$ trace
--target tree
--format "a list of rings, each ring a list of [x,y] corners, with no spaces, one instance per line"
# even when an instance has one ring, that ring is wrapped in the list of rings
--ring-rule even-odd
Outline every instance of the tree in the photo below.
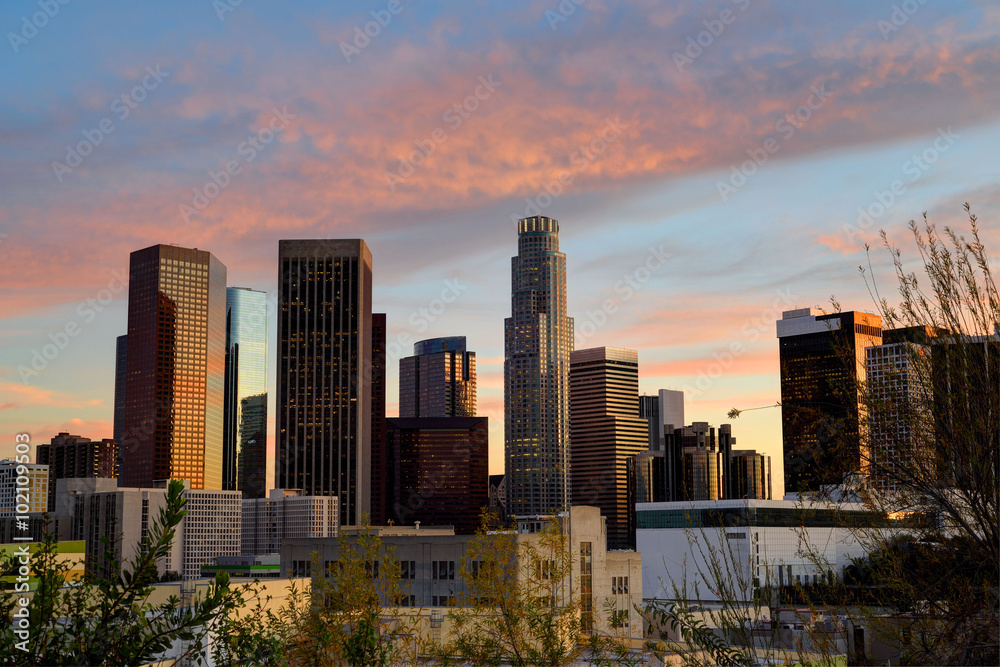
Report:
[[[280,616],[289,664],[321,666],[334,665],[374,665],[411,664],[417,659],[415,652],[418,616],[401,613],[404,594],[401,584],[401,564],[394,556],[394,549],[383,545],[379,534],[363,523],[356,536],[342,536],[339,541],[338,559],[321,563],[317,554],[313,558],[311,584],[308,592],[292,591],[289,603]]]
[[[187,646],[177,658],[199,661],[204,657],[208,635],[236,605],[238,598],[230,589],[228,575],[219,573],[205,595],[185,608],[175,595],[159,605],[148,602],[157,578],[157,561],[168,553],[178,525],[186,514],[182,482],[174,480],[169,484],[165,504],[150,529],[148,539],[135,557],[119,569],[112,540],[105,540],[106,551],[113,564],[111,574],[87,572],[79,582],[70,582],[67,576],[72,564],[57,561],[55,537],[47,533],[37,552],[32,555],[31,567],[39,583],[29,603],[29,637],[20,649],[14,627],[7,623],[1,634],[0,658],[10,665],[140,665],[158,660],[179,640]],[[0,614],[12,618],[18,596],[5,596],[0,604]]]
[[[486,522],[470,543],[460,565],[459,574],[465,584],[465,590],[449,614],[453,624],[452,638],[439,653],[442,658],[484,665],[565,665],[579,655],[578,640],[582,625],[580,604],[572,599],[570,589],[573,560],[568,540],[554,521],[547,523],[536,541],[520,540],[514,531],[488,531]]]

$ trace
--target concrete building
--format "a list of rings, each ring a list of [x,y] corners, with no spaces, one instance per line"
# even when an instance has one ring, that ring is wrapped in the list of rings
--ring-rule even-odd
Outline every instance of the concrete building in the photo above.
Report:
[[[816,309],[807,308],[784,312],[777,324],[777,336],[779,341],[785,492],[817,491],[824,486],[841,484],[846,475],[861,471],[861,404],[859,392],[866,378],[865,348],[882,344],[882,325],[880,316],[856,311],[828,314]]]
[[[424,340],[414,343],[414,356],[399,359],[399,417],[404,418],[443,417],[475,417],[477,412],[476,352],[467,351],[465,336],[456,336]]]
[[[453,524],[459,534],[472,534],[479,528],[481,515],[489,505],[488,446],[488,417],[452,417],[448,418],[387,418],[387,476],[386,516],[396,524]]]
[[[628,610],[628,619],[623,623],[625,634],[638,639],[643,637],[643,623],[634,607],[643,600],[642,577],[642,556],[635,552],[608,552],[604,547],[607,538],[604,519],[596,507],[575,506],[556,516],[524,517],[518,520],[517,540],[537,545],[542,531],[547,524],[556,522],[563,535],[567,535],[573,569],[565,578],[566,603],[581,603],[585,627],[593,627],[599,632],[606,632],[609,626],[604,603],[609,600],[614,601],[617,610]],[[461,605],[467,589],[460,573],[461,563],[474,536],[449,534],[448,530],[407,527],[377,528],[383,548],[392,548],[402,567],[403,606],[436,608]],[[281,576],[309,576],[314,552],[322,565],[339,559],[342,540],[356,540],[345,530],[342,538],[312,539],[291,538],[285,541],[281,551]]]
[[[22,463],[10,459],[0,460],[0,516],[19,515],[31,513],[42,513],[47,511],[49,499],[49,465]],[[28,495],[25,503],[23,495]]]
[[[572,351],[570,358],[570,425],[572,496],[573,504],[598,506],[607,519],[608,549],[632,548],[634,505],[630,502],[629,459],[648,449],[648,421],[639,416],[638,375],[638,353],[633,350],[602,347]]]
[[[267,292],[228,286],[226,307],[225,378],[223,460],[223,490],[240,490],[246,498],[263,498],[266,493],[267,406],[267,377],[268,355],[267,326]]]
[[[226,267],[209,252],[167,245],[155,245],[132,253],[130,257],[126,388],[124,398],[124,427],[120,484],[124,487],[152,487],[158,482],[170,479],[188,480],[192,489],[223,489],[223,417],[226,309]]]
[[[105,558],[106,546],[100,538],[121,539],[114,545],[115,559],[121,562],[135,558],[166,502],[166,488],[138,489],[110,487],[109,480],[98,478],[60,480],[56,503],[58,512],[69,511],[71,518],[71,539],[86,541],[87,568],[113,575],[111,561]],[[186,488],[183,494],[187,501],[185,508],[188,512],[179,525],[169,552],[158,564],[159,575],[171,570],[177,572],[185,579],[199,579],[202,565],[211,563],[219,556],[236,556],[240,554],[242,498],[239,491],[201,490]]]
[[[116,441],[112,439],[93,441],[89,438],[61,432],[52,438],[49,444],[39,444],[36,449],[36,462],[49,466],[49,496],[47,510],[54,511],[55,507],[56,481],[60,479],[93,477],[118,478],[118,447]]]
[[[695,502],[643,503],[637,505],[637,547],[643,558],[643,589],[647,598],[683,599],[693,602],[712,602],[719,599],[720,584],[712,574],[712,552],[738,602],[751,602],[754,588],[823,582],[832,570],[838,573],[854,559],[867,553],[859,536],[845,525],[893,527],[879,520],[859,503],[821,503],[774,500],[725,500]],[[805,555],[810,550],[818,557],[818,561]]]
[[[512,316],[505,319],[505,358],[504,371],[505,467],[508,512],[516,516],[549,513],[564,509],[570,505],[569,388],[569,359],[574,343],[573,320],[567,316],[565,254],[559,251],[559,222],[543,215],[518,220],[518,255],[512,258]]]
[[[304,496],[297,490],[273,489],[268,498],[242,499],[242,536],[241,555],[247,557],[278,553],[284,540],[290,537],[317,538],[334,537],[338,535],[339,522],[338,499],[332,496]]]
[[[278,343],[276,454],[275,487],[301,490],[306,495],[337,496],[341,522],[352,525],[371,512],[372,324],[372,254],[361,239],[279,240]]]

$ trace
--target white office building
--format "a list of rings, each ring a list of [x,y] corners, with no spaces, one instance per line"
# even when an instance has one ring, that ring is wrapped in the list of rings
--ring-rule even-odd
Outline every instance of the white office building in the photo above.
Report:
[[[819,583],[851,563],[851,559],[867,553],[857,533],[845,527],[849,523],[859,526],[877,526],[876,517],[859,504],[776,500],[724,500],[637,504],[637,550],[642,554],[644,595],[648,598],[675,599],[709,603],[732,596],[740,602],[752,601],[754,588]],[[715,564],[724,574],[722,583],[712,570]]]
[[[0,461],[0,516],[43,512],[47,511],[49,474],[49,466],[42,464],[23,464],[10,459]],[[27,512],[21,512],[17,511],[18,505],[25,505]],[[23,466],[26,474],[18,475],[18,466]],[[20,492],[21,498],[17,498]]]
[[[280,553],[282,541],[288,537],[305,538],[338,537],[339,515],[338,499],[334,496],[304,496],[300,490],[288,489],[273,489],[268,498],[243,499],[241,556],[250,556]]]

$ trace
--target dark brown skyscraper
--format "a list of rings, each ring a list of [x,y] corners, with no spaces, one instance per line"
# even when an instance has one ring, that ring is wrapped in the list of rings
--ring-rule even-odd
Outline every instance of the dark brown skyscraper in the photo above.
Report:
[[[120,487],[151,487],[156,480],[188,479],[192,489],[222,489],[223,407],[225,344],[226,267],[209,252],[166,245],[157,245],[131,253],[124,429]]]
[[[126,367],[127,363],[127,335],[117,336],[116,344],[115,388],[114,401],[113,437],[119,448],[119,456],[123,445],[124,436],[125,404],[125,395],[127,375]]]
[[[882,344],[882,329],[880,316],[855,311],[829,314],[813,309],[786,311],[777,324],[781,369],[781,393],[785,488],[786,493],[819,490],[820,486],[840,484],[846,474],[861,472],[859,383],[865,381],[865,348]]]
[[[423,340],[414,344],[414,356],[400,359],[399,402],[399,417],[475,417],[477,410],[476,357],[474,352],[467,351],[465,336]]]
[[[49,486],[48,511],[52,512],[55,508],[56,480],[71,478],[116,478],[118,474],[118,454],[116,442],[112,439],[93,441],[89,438],[62,432],[52,438],[49,444],[38,445],[36,452],[36,463],[49,465]]]
[[[353,525],[370,512],[371,469],[372,255],[362,239],[347,240],[285,240],[279,242],[279,284],[276,467],[275,483],[278,488],[300,489],[307,495],[337,495],[342,525]]]
[[[412,524],[418,520],[426,525],[454,525],[456,533],[471,534],[479,527],[481,511],[489,506],[488,445],[488,419],[484,417],[450,418],[387,418],[387,448],[391,462],[390,497],[389,517],[399,524]]]
[[[630,506],[629,459],[649,449],[648,420],[639,416],[638,375],[638,353],[632,350],[602,347],[575,351],[570,354],[569,386],[572,504],[598,506],[607,520],[607,548],[612,549],[629,548],[631,541],[634,507]]]
[[[370,524],[375,525],[384,525],[386,520],[386,502],[388,477],[386,473],[387,458],[385,450],[386,444],[386,313],[372,314],[372,351],[371,380],[372,394],[371,451],[372,462],[371,511]]]

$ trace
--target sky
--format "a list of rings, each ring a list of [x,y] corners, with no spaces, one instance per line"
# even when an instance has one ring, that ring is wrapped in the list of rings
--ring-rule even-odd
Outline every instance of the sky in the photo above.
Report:
[[[18,0],[0,4],[0,403],[0,457],[13,454],[16,433],[28,433],[36,445],[63,430],[97,439],[112,436],[115,337],[126,332],[128,253],[160,242],[211,250],[228,268],[228,284],[267,291],[273,308],[277,286],[277,240],[293,238],[364,238],[374,256],[374,311],[388,313],[388,415],[398,414],[398,362],[419,339],[464,334],[478,358],[480,413],[490,417],[490,471],[503,471],[503,318],[510,315],[510,257],[516,253],[516,219],[535,213],[557,218],[567,263],[569,314],[576,318],[576,348],[611,346],[639,350],[641,393],[684,388],[687,420],[723,423],[730,408],[755,408],[732,423],[738,446],[772,454],[778,495],[782,470],[780,412],[780,385],[775,321],[785,309],[828,306],[835,296],[846,310],[875,308],[858,267],[863,263],[892,294],[892,259],[878,237],[883,228],[911,267],[916,255],[906,224],[926,212],[934,224],[969,229],[962,203],[972,203],[992,255],[1000,265],[1000,8],[993,1],[870,0],[812,3],[791,0],[450,2],[378,0],[347,3],[183,0],[167,3]],[[273,455],[273,354],[270,438]]]

